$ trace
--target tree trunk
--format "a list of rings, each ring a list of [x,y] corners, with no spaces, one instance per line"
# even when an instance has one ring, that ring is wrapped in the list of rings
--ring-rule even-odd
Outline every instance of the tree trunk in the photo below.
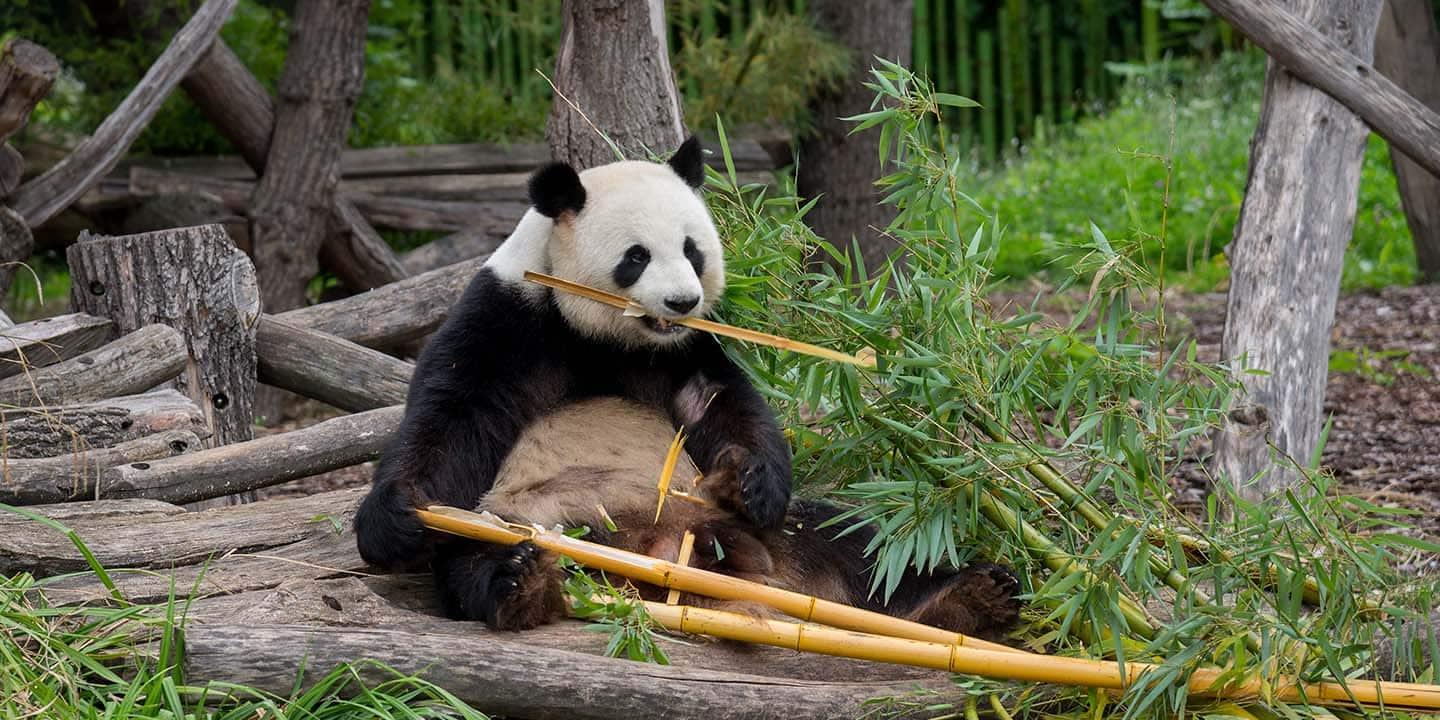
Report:
[[[369,6],[368,0],[302,0],[296,4],[292,22],[290,50],[280,82],[275,124],[264,173],[256,189],[251,235],[264,308],[272,313],[304,305],[306,287],[318,269],[318,253],[331,227],[340,156],[363,80],[365,35]]]
[[[866,269],[880,268],[887,257],[899,247],[895,240],[881,233],[896,215],[891,207],[880,205],[882,195],[873,184],[884,172],[878,161],[879,131],[874,128],[852,136],[853,123],[839,119],[868,111],[875,94],[863,86],[876,56],[908,65],[911,57],[913,9],[911,0],[812,0],[810,6],[820,26],[852,50],[854,72],[834,91],[824,95],[813,105],[814,130],[801,144],[797,181],[799,193],[806,198],[823,197],[805,218],[817,234],[843,249],[849,248],[852,237],[858,239]]]
[[[1375,67],[1402,89],[1433,110],[1440,112],[1440,38],[1430,0],[1387,0],[1382,14],[1375,45]],[[1440,282],[1440,179],[1392,146],[1392,158],[1403,205],[1412,235],[1420,277],[1426,282]]]
[[[0,144],[8,139],[25,125],[35,105],[46,95],[60,71],[59,63],[51,53],[37,44],[18,38],[6,42],[0,53]]]
[[[1216,476],[1233,485],[1243,498],[1257,501],[1293,484],[1298,476],[1285,458],[1272,458],[1272,448],[1299,463],[1307,462],[1318,440],[1328,361],[1329,341],[1345,248],[1353,231],[1360,169],[1369,127],[1340,103],[1297,78],[1272,60],[1268,67],[1262,112],[1252,141],[1249,179],[1230,254],[1231,278],[1222,355],[1242,368],[1263,370],[1266,374],[1239,374],[1251,404],[1232,411],[1216,442]],[[1362,59],[1370,56],[1382,0],[1290,0],[1289,7],[1324,34]]]
[[[114,320],[123,333],[145,323],[162,322],[179,329],[184,336],[189,360],[176,385],[200,406],[213,433],[207,441],[207,448],[251,439],[256,385],[255,328],[260,311],[254,270],[246,255],[232,247],[221,226],[210,225],[146,234],[110,238],[85,236],[67,251],[72,277],[71,302],[78,309]]]
[[[645,150],[664,154],[679,146],[685,132],[678,94],[668,57],[663,3],[659,0],[564,0],[564,23],[554,78],[557,90],[547,126],[547,138],[555,158],[583,169],[621,159],[594,128],[606,134],[629,159],[646,159]]]

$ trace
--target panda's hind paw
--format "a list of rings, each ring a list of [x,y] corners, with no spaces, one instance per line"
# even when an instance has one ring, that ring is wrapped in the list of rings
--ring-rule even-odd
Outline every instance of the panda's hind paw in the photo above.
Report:
[[[561,573],[552,554],[540,549],[529,541],[513,546],[485,545],[474,553],[448,559],[441,578],[447,612],[458,619],[483,620],[491,629],[514,631],[530,629],[549,622],[565,614]]]

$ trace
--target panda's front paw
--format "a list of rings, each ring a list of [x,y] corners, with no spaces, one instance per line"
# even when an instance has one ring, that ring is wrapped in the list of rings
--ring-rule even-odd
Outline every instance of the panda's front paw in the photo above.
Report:
[[[425,560],[425,529],[404,493],[397,492],[393,484],[382,484],[375,486],[365,498],[357,512],[354,522],[358,550],[365,561],[371,565],[389,570],[402,570],[422,566]]]
[[[791,493],[791,475],[788,462],[770,458],[737,445],[731,445],[720,452],[711,470],[703,482],[713,497],[737,510],[758,526],[769,528],[778,527],[784,519]]]

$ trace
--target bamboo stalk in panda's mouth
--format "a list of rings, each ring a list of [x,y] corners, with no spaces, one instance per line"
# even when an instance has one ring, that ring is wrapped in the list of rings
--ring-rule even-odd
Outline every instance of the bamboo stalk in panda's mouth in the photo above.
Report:
[[[877,365],[874,353],[858,353],[854,355],[767,333],[728,325],[700,318],[665,319],[665,321],[698,330],[789,351],[872,369]],[[614,307],[622,311],[639,311],[647,315],[639,305],[625,297],[575,282],[533,271],[525,271],[523,275],[525,280],[579,296]]]

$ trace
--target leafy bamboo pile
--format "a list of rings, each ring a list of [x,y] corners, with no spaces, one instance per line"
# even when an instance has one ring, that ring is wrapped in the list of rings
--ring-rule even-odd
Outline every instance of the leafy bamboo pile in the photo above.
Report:
[[[903,67],[887,64],[872,74],[878,109],[855,118],[860,128],[876,127],[894,170],[880,185],[900,214],[889,230],[910,251],[908,268],[857,269],[803,226],[801,202],[734,185],[734,177],[712,177],[711,206],[732,249],[725,321],[829,347],[873,347],[880,359],[877,373],[753,346],[731,346],[767,396],[784,410],[797,450],[797,477],[852,502],[875,523],[876,592],[890,593],[907,563],[923,568],[982,557],[1024,568],[1032,607],[1023,636],[1050,654],[1158,664],[1117,702],[1129,717],[1183,713],[1190,704],[1187,677],[1202,664],[1257,678],[1270,690],[1288,678],[1321,681],[1381,675],[1434,683],[1437,640],[1427,621],[1437,588],[1433,578],[1404,577],[1392,570],[1405,555],[1440,548],[1405,534],[1405,515],[1329,492],[1329,478],[1298,459],[1308,484],[1259,508],[1239,503],[1219,486],[1207,507],[1186,515],[1169,502],[1182,473],[1196,473],[1197,446],[1222,417],[1234,388],[1227,367],[1199,361],[1195,342],[1177,338],[1167,325],[1162,279],[1152,272],[1166,253],[1164,222],[1113,238],[1094,226],[1086,237],[1063,239],[1083,249],[1059,295],[1073,304],[1073,317],[1056,321],[1032,306],[991,306],[989,267],[1005,240],[1002,217],[971,226],[959,211],[966,206],[963,150],[946,143],[945,107],[964,108],[967,99],[941,93]],[[1045,695],[1028,688],[1007,688],[1007,705],[1036,711],[1099,712],[1116,702],[1100,694]],[[1264,693],[1246,712],[1289,712],[1300,704]],[[838,260],[833,266],[807,262],[816,256]]]

